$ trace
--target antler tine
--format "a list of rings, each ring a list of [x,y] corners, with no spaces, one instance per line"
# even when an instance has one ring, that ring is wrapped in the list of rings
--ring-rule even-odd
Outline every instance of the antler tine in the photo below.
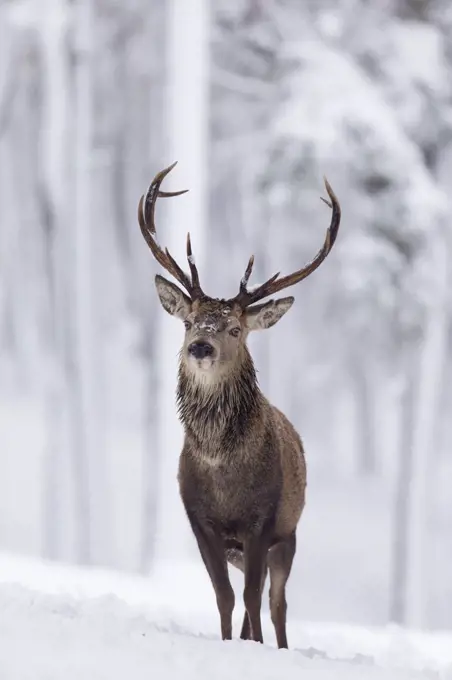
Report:
[[[273,276],[263,284],[251,291],[246,290],[246,286],[251,272],[252,264],[251,259],[244,277],[241,282],[239,294],[233,299],[244,308],[262,299],[278,292],[301,281],[315,271],[326,258],[331,250],[336,240],[339,228],[341,217],[341,210],[339,202],[333,190],[326,177],[324,177],[325,187],[330,200],[322,199],[332,210],[331,221],[327,231],[324,243],[322,247],[312,261],[297,271],[280,279],[278,273]]]
[[[182,190],[175,192],[171,192],[159,191],[158,196],[160,198],[165,198],[169,197],[178,196],[188,192],[188,190]]]
[[[195,261],[192,250],[190,234],[188,231],[186,246],[187,258],[190,270],[193,290],[193,295],[198,298],[203,296],[204,294],[200,285],[199,275]]]
[[[191,281],[189,277],[181,268],[166,248],[164,252],[156,240],[155,213],[155,207],[158,196],[164,198],[182,195],[189,190],[185,190],[174,192],[166,192],[160,191],[160,187],[163,180],[175,166],[177,161],[168,167],[156,174],[150,185],[146,195],[141,196],[138,207],[138,220],[142,234],[152,253],[161,266],[169,272],[186,290],[192,298],[198,296],[200,289],[198,277]]]
[[[252,272],[253,267],[254,263],[254,255],[251,255],[243,277],[242,278],[240,284],[240,293],[243,293],[242,294],[247,292],[247,285]]]

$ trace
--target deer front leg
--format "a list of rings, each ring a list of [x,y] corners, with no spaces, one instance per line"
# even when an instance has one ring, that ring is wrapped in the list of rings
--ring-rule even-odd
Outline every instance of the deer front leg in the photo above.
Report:
[[[266,561],[268,549],[268,543],[264,536],[249,536],[244,543],[244,558],[245,562],[244,569],[245,582],[244,595],[244,601],[246,612],[242,633],[247,633],[247,627],[249,624],[251,631],[250,639],[262,643],[263,639],[260,612],[261,612],[262,592],[265,579],[267,566]],[[248,623],[246,623],[246,614],[248,619]]]
[[[216,535],[213,528],[199,523],[195,520],[191,519],[191,526],[197,541],[200,552],[215,591],[218,609],[220,614],[222,639],[227,640],[232,639],[232,617],[235,601],[234,591],[230,583],[225,552],[223,544],[223,540],[220,536]]]

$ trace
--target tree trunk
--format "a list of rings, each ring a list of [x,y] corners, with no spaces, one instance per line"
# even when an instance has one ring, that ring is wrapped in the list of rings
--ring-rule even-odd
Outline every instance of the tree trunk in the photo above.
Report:
[[[414,422],[413,445],[413,470],[410,493],[409,532],[409,565],[407,605],[407,623],[412,626],[423,627],[426,623],[426,605],[428,597],[428,576],[426,572],[426,559],[430,552],[429,548],[428,517],[431,500],[431,488],[432,470],[435,460],[432,449],[435,441],[435,432],[440,405],[441,383],[447,360],[448,316],[448,271],[450,252],[449,245],[442,234],[437,234],[433,244],[431,262],[436,278],[436,284],[429,307],[423,343],[420,352],[418,389]]]
[[[149,351],[155,341],[155,332],[153,326],[149,326],[147,333],[143,331],[144,341],[146,348],[142,351],[145,358],[144,395],[144,429],[142,467],[142,499],[141,503],[142,513],[141,521],[140,562],[140,571],[144,574],[148,573],[153,561],[155,550],[155,534],[157,526],[157,521],[159,490],[157,482],[160,478],[160,471],[161,459],[159,459],[156,443],[156,435],[159,429],[156,414],[155,396],[159,393],[159,386],[156,373],[157,362],[154,353]]]
[[[76,363],[74,367],[74,405],[76,417],[76,430],[73,443],[73,474],[74,479],[77,535],[77,559],[83,563],[90,563],[92,559],[92,511],[91,502],[94,489],[90,489],[90,464],[95,466],[99,452],[96,447],[95,392],[94,378],[96,369],[93,360],[94,344],[92,300],[93,296],[92,241],[92,196],[91,186],[93,177],[92,168],[92,104],[92,51],[93,47],[92,30],[93,17],[91,0],[75,0],[74,27],[75,58],[74,91],[75,128],[74,133],[74,208],[75,304]],[[95,505],[100,506],[104,500],[100,497]]]
[[[434,442],[441,387],[441,379],[447,359],[447,341],[448,247],[437,233],[432,252],[433,269],[436,274],[436,288],[429,308],[419,360],[412,359],[414,377],[410,374],[404,408],[401,454],[396,495],[394,539],[394,556],[391,619],[397,622],[423,628],[426,622],[426,608],[428,580],[426,572],[426,559],[429,553],[427,521],[431,498],[431,467],[434,463],[432,448]]]
[[[162,227],[161,233],[173,256],[183,259],[184,239],[180,230],[180,225],[191,231],[192,241],[199,269],[202,277],[204,254],[204,234],[207,204],[208,127],[208,114],[209,84],[207,70],[209,59],[209,34],[208,3],[204,0],[195,0],[190,3],[181,3],[175,0],[168,3],[167,53],[168,57],[168,93],[166,119],[168,123],[168,164],[174,160],[180,160],[173,179],[169,178],[165,189],[171,191],[176,184],[180,188],[190,188],[189,194],[164,202],[165,223]],[[156,561],[177,563],[188,555],[183,535],[190,536],[178,490],[177,477],[178,458],[182,445],[182,429],[176,417],[175,396],[177,377],[177,358],[183,337],[183,328],[179,322],[159,310],[159,326],[157,352],[160,387],[158,397],[158,432],[159,480],[158,522],[156,536]]]
[[[376,473],[377,467],[377,445],[375,423],[375,412],[374,393],[372,382],[369,378],[368,369],[365,362],[359,359],[351,363],[351,371],[354,389],[357,436],[357,467],[359,475],[370,476]]]
[[[45,236],[45,273],[47,293],[47,334],[45,372],[45,405],[47,438],[43,466],[43,525],[42,529],[43,541],[43,556],[49,559],[59,559],[61,547],[59,533],[62,515],[61,498],[61,468],[64,451],[65,410],[67,405],[67,397],[65,388],[63,350],[60,328],[62,321],[60,299],[61,293],[64,288],[63,281],[59,278],[56,257],[58,250],[56,241],[57,229],[61,230],[61,225],[57,226],[55,216],[50,209],[50,205],[45,190],[41,188],[38,195],[42,223]],[[58,293],[57,283],[61,287]]]
[[[39,117],[39,165],[36,169],[35,190],[44,238],[44,272],[46,284],[46,315],[45,326],[46,348],[46,362],[44,380],[47,440],[43,466],[43,552],[46,557],[55,559],[61,556],[61,538],[59,531],[63,521],[64,513],[61,502],[61,473],[65,451],[64,433],[67,423],[67,377],[65,369],[65,329],[67,325],[68,303],[68,285],[67,212],[66,203],[68,187],[67,180],[68,101],[68,65],[67,18],[68,8],[66,0],[51,3],[47,0],[42,0],[40,16],[40,44],[38,53],[41,59],[42,95]]]
[[[415,387],[414,382],[414,369],[406,373],[404,389],[401,398],[401,426],[399,434],[399,456],[395,490],[395,501],[393,514],[392,565],[392,570],[390,590],[390,620],[401,625],[406,623],[407,606],[406,597],[406,587],[408,571],[408,525],[410,485],[412,470],[412,462],[414,419]]]

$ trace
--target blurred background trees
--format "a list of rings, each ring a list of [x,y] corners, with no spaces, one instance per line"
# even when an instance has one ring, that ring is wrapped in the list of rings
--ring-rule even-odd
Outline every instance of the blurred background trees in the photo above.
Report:
[[[166,560],[196,559],[182,515],[174,477],[181,437],[173,399],[178,349],[184,331],[173,318],[163,318],[153,288],[154,267],[135,220],[138,200],[156,171],[179,159],[170,188],[190,188],[190,194],[158,207],[159,239],[182,259],[186,232],[190,230],[205,285],[214,297],[235,293],[251,251],[256,255],[255,280],[296,268],[312,257],[321,245],[330,214],[319,199],[326,174],[340,200],[344,216],[337,244],[326,265],[294,291],[297,303],[282,324],[250,341],[264,391],[296,424],[306,444],[309,468],[308,505],[298,533],[302,547],[290,586],[293,605],[300,616],[377,623],[392,621],[435,627],[452,626],[450,602],[452,433],[451,239],[449,178],[452,170],[452,10],[444,0],[335,1],[253,0],[179,2],[159,0],[1,0],[0,5],[0,549],[147,573]]]

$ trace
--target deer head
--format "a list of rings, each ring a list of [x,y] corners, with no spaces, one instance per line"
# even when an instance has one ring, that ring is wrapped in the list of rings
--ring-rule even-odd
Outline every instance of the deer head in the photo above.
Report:
[[[251,256],[241,281],[238,294],[229,300],[210,298],[202,289],[191,245],[190,234],[187,235],[186,249],[190,275],[184,272],[167,250],[162,250],[156,239],[155,206],[158,197],[169,197],[181,195],[187,191],[165,192],[159,190],[163,180],[176,163],[156,174],[145,196],[141,197],[138,208],[138,219],[143,236],[157,261],[181,284],[185,291],[160,275],[155,276],[156,286],[161,304],[168,313],[180,319],[185,324],[185,336],[181,357],[187,369],[201,380],[210,382],[228,373],[245,349],[247,335],[250,331],[267,329],[276,324],[295,302],[292,296],[257,304],[262,300],[306,278],[322,263],[332,249],[337,236],[341,214],[339,203],[331,187],[325,177],[325,185],[330,201],[322,199],[332,210],[332,218],[322,247],[312,261],[295,272],[281,278],[278,272],[261,285],[247,289],[255,258]]]

